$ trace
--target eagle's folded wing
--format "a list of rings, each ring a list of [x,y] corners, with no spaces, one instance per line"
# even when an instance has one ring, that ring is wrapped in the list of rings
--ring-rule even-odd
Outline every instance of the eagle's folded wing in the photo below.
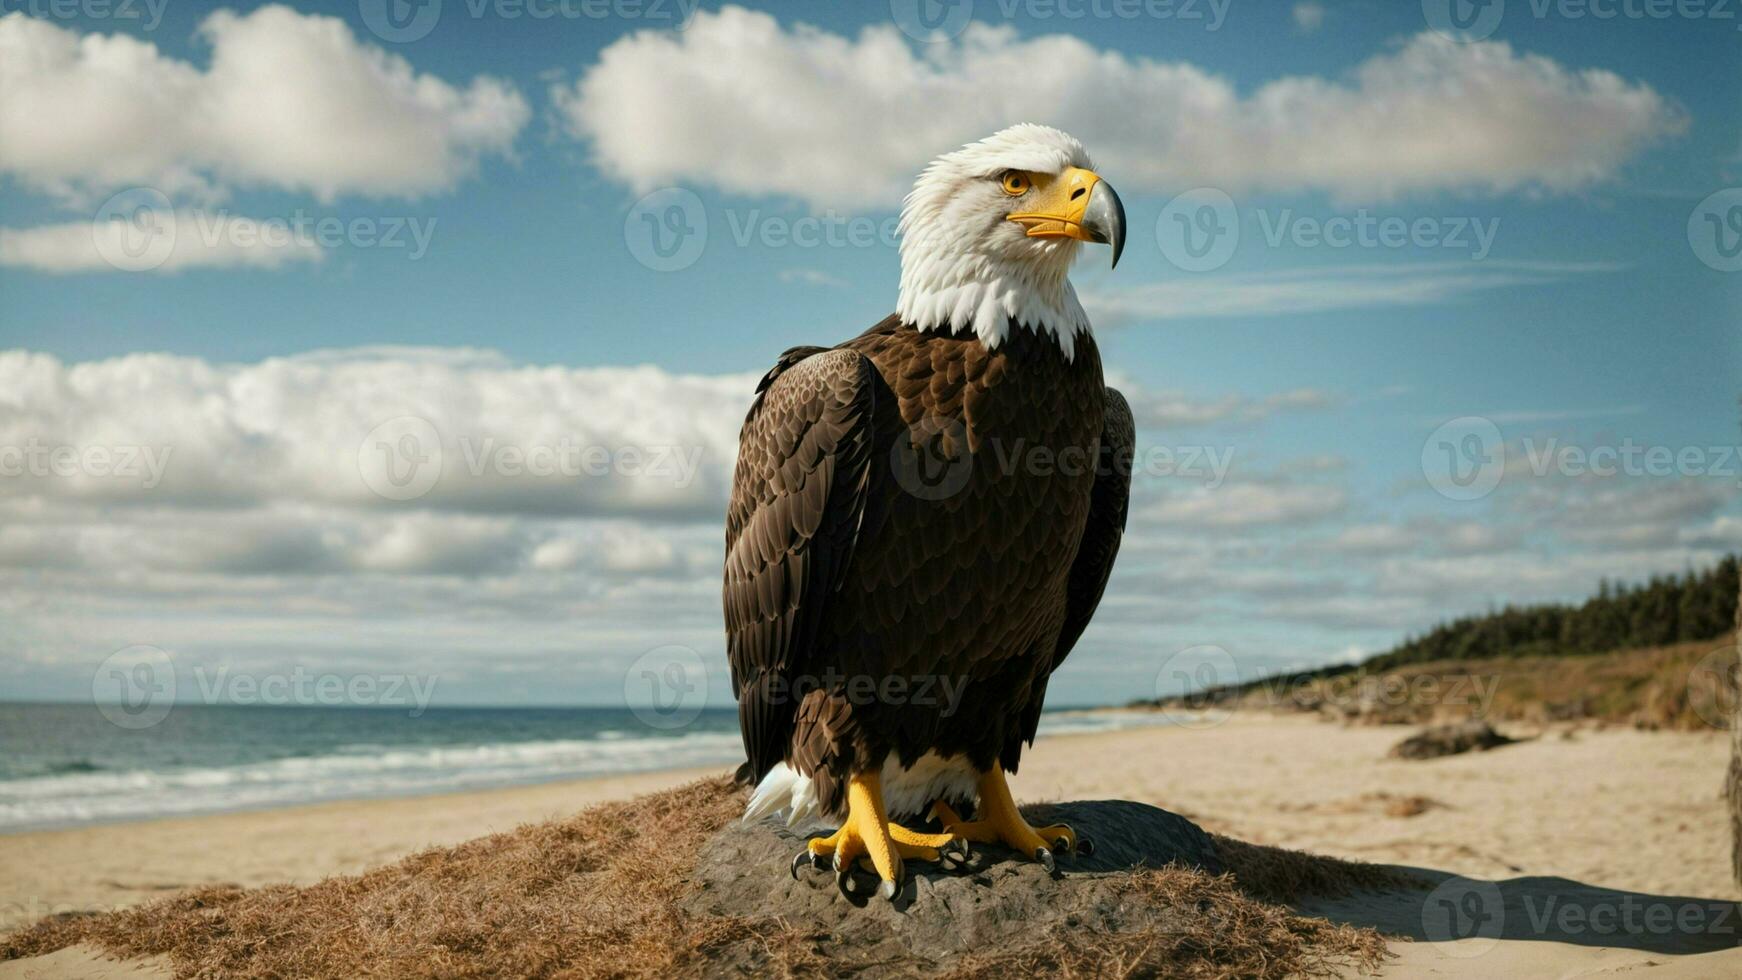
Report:
[[[1055,671],[1075,645],[1098,607],[1118,553],[1126,523],[1135,446],[1135,425],[1129,406],[1121,393],[1110,387],[1106,389],[1105,416],[1099,449],[1099,462],[1084,533],[1068,579],[1066,617],[1058,642],[1053,663]]]
[[[1119,391],[1107,386],[1103,428],[1099,443],[1098,467],[1083,535],[1067,581],[1065,618],[1053,654],[1050,672],[1057,669],[1074,647],[1095,614],[1112,571],[1126,524],[1135,448],[1135,423],[1127,402]],[[1042,699],[1034,698],[1023,720],[1023,740],[1031,744],[1037,731]]]
[[[873,438],[874,366],[861,353],[843,349],[794,348],[764,377],[743,427],[727,518],[723,600],[729,658],[748,762],[739,777],[754,782],[785,757],[793,723],[792,680],[805,674],[817,626],[850,561],[864,511]]]

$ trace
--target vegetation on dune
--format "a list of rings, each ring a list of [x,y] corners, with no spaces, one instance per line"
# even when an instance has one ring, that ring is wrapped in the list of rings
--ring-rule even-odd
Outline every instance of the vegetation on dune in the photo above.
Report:
[[[1539,655],[1578,655],[1709,640],[1730,632],[1736,619],[1738,594],[1738,556],[1729,556],[1701,574],[1690,570],[1680,577],[1661,576],[1634,587],[1602,581],[1598,594],[1580,605],[1550,604],[1506,608],[1450,621],[1363,663],[1368,670],[1382,670],[1410,663]]]
[[[1590,721],[1653,730],[1699,731],[1725,727],[1725,708],[1736,695],[1720,686],[1735,681],[1715,668],[1711,655],[1735,649],[1733,637],[1578,657],[1542,656],[1414,663],[1386,671],[1291,683],[1286,680],[1245,692],[1238,702],[1247,707],[1271,706],[1317,710],[1336,718],[1371,723],[1420,724],[1479,718],[1494,722],[1515,721],[1533,724]]]
[[[1195,708],[1268,708],[1313,710],[1338,718],[1384,723],[1418,723],[1478,718],[1535,722],[1593,720],[1656,729],[1694,730],[1725,726],[1729,706],[1737,699],[1735,671],[1720,670],[1713,652],[1734,647],[1738,607],[1738,558],[1731,555],[1709,569],[1631,586],[1603,583],[1597,595],[1582,603],[1515,606],[1449,621],[1361,662],[1269,676],[1145,704]]]

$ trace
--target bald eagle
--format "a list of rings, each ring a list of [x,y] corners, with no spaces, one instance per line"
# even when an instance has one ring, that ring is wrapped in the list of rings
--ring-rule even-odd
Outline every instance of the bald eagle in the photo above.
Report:
[[[901,292],[895,313],[844,344],[788,349],[762,380],[743,427],[727,518],[723,597],[728,650],[747,760],[739,775],[755,785],[746,820],[784,811],[790,824],[840,828],[812,839],[792,865],[832,866],[844,891],[854,864],[870,864],[884,898],[896,895],[906,860],[934,861],[975,842],[1000,842],[1047,865],[1085,845],[1068,826],[1030,827],[1018,813],[1005,779],[1035,736],[1049,677],[1076,644],[1102,598],[1125,525],[1135,425],[1123,396],[1105,385],[1098,351],[1067,272],[1083,242],[1109,244],[1116,264],[1125,238],[1123,204],[1076,139],[1055,129],[1024,123],[939,157],[921,172],[901,211]],[[933,818],[942,832],[910,829]]]

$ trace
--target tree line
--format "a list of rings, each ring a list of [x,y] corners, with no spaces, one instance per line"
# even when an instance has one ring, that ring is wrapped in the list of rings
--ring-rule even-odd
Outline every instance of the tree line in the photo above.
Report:
[[[1544,655],[1578,655],[1713,639],[1733,630],[1737,618],[1739,559],[1734,554],[1703,571],[1656,577],[1634,586],[1603,579],[1597,594],[1581,604],[1508,605],[1500,609],[1447,621],[1365,662],[1364,668],[1385,669],[1405,664],[1432,661]]]

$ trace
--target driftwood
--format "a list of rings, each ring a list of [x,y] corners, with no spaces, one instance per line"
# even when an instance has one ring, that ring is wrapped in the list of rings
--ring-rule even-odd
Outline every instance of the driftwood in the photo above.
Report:
[[[1513,743],[1518,740],[1499,734],[1485,721],[1475,720],[1430,727],[1399,742],[1389,752],[1392,757],[1417,760],[1438,758],[1473,751],[1484,751]]]

